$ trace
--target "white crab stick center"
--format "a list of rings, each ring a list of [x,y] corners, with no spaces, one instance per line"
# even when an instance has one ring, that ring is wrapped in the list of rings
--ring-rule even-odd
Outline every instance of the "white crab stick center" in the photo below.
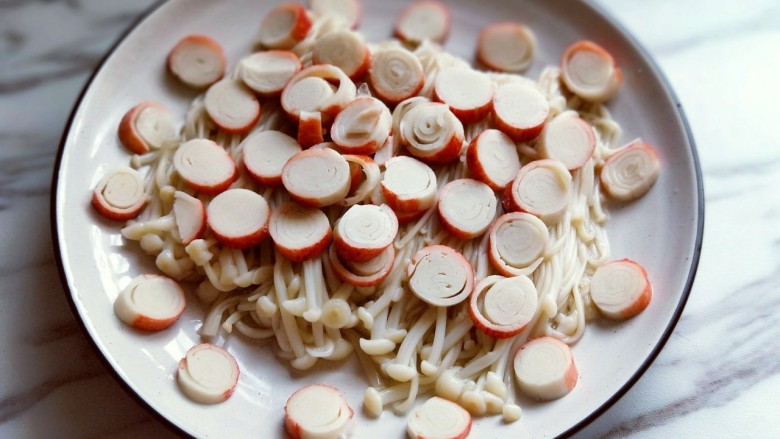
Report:
[[[169,111],[163,107],[155,105],[149,105],[144,107],[136,117],[134,121],[134,126],[136,131],[147,145],[152,148],[160,148],[165,141],[175,137],[175,128],[173,120]]]
[[[133,280],[120,294],[114,304],[114,310],[118,318],[127,324],[144,330],[159,330],[169,326],[182,314],[186,303],[183,291],[175,281],[166,277],[154,275],[141,275]]]
[[[193,401],[203,404],[213,404],[225,401],[232,393],[238,381],[239,375],[239,368],[233,356],[222,348],[209,344],[199,344],[189,350],[179,364],[177,378],[178,383],[182,391]]]
[[[463,125],[454,115],[445,104],[430,102],[425,102],[417,105],[408,111],[401,120],[400,131],[409,152],[419,158],[426,158],[434,156],[447,148],[452,147],[451,143],[464,137]],[[460,151],[458,146],[455,156]]]
[[[281,183],[282,169],[289,159],[303,149],[296,140],[283,132],[271,130],[265,131],[255,131],[242,141],[243,161],[247,169],[253,177],[267,184]]]
[[[449,14],[446,8],[438,2],[434,1],[421,1],[410,5],[401,15],[396,27],[396,33],[405,40],[411,42],[420,42],[427,39],[440,42],[446,37],[449,29]]]
[[[355,205],[349,208],[339,220],[336,228],[339,239],[344,241],[345,245],[360,249],[375,249],[380,250],[385,248],[393,242],[398,231],[398,221],[391,209],[387,205],[378,206],[368,205]]]
[[[327,236],[330,230],[330,224],[326,215],[320,209],[302,206],[294,202],[287,202],[275,208],[270,220],[269,231],[272,238],[276,244],[292,252],[302,251],[317,244]]]
[[[469,162],[469,170],[477,177],[491,186],[495,190],[504,189],[516,176],[520,169],[519,157],[515,143],[504,133],[495,129],[489,129],[482,132],[474,141],[473,151],[468,152],[474,156]]]
[[[601,171],[600,176],[603,186],[609,195],[617,199],[627,201],[638,198],[646,193],[656,181],[660,172],[660,164],[657,156],[651,146],[638,142],[620,149],[607,159]]]
[[[417,93],[424,83],[424,71],[419,59],[406,49],[395,47],[377,49],[372,55],[370,73],[371,82],[384,101],[399,102]]]
[[[407,421],[407,432],[411,438],[465,438],[469,433],[471,426],[471,415],[463,408],[454,402],[438,397],[431,397],[424,403],[412,410]]]
[[[399,156],[391,159],[386,163],[383,179],[381,183],[388,202],[395,199],[399,208],[403,210],[404,201],[419,200],[419,206],[409,210],[423,210],[432,206],[436,198],[437,182],[436,175],[428,165],[410,157]]]
[[[518,23],[506,22],[489,26],[481,32],[478,44],[478,55],[482,63],[493,69],[508,72],[523,72],[529,68],[536,50],[536,40],[534,34],[529,28]]]
[[[311,206],[321,207],[333,204],[345,198],[349,190],[351,177],[348,162],[337,152],[329,148],[303,150],[288,161],[283,170],[282,177],[283,185],[298,201]]]
[[[646,273],[642,267],[631,261],[622,260],[611,262],[600,266],[593,275],[590,286],[592,299],[598,309],[606,316],[615,319],[622,319],[630,317],[642,311],[650,301],[651,289]]]
[[[529,266],[542,256],[549,239],[549,232],[545,224],[537,217],[527,213],[515,212],[499,216],[491,230],[490,245],[491,256],[500,263],[511,268],[521,269]]]
[[[174,195],[173,211],[179,235],[183,243],[187,244],[202,234],[205,229],[205,209],[202,202],[198,199],[184,192],[176,191]]]
[[[225,150],[213,141],[208,139],[192,139],[180,145],[175,154],[173,162],[176,170],[182,178],[199,189],[217,186],[231,179],[237,173],[235,164]]]
[[[564,343],[552,337],[542,337],[533,340],[524,345],[517,354],[514,360],[514,371],[520,390],[532,397],[543,400],[550,400],[559,398],[570,392],[574,387],[579,377],[575,366],[570,348]]]
[[[497,199],[491,188],[485,184],[472,179],[459,179],[446,184],[441,191],[438,203],[438,212],[443,222],[450,231],[457,236],[464,239],[470,239],[483,234],[488,228],[494,219],[497,208]]]
[[[549,113],[549,103],[541,92],[532,86],[522,83],[510,83],[500,86],[496,91],[494,101],[494,111],[498,119],[515,130],[530,130],[543,124]],[[514,138],[513,133],[506,133]]]
[[[216,196],[209,204],[207,210],[207,221],[212,230],[219,236],[229,240],[240,241],[247,238],[256,236],[266,227],[271,213],[267,202],[262,196],[250,190],[238,188],[228,190]]]
[[[334,142],[346,152],[363,153],[372,154],[383,146],[390,133],[392,122],[392,117],[388,108],[380,100],[373,98],[358,98],[346,106],[337,116],[331,130],[331,135]]]
[[[294,393],[288,400],[285,408],[286,412],[286,428],[292,437],[319,439],[337,439],[345,433],[349,426],[353,413],[343,396],[334,388],[322,385],[311,385],[303,388]]]
[[[552,224],[558,221],[567,208],[571,193],[571,175],[561,162],[553,160],[541,160],[530,163],[521,169],[511,187],[513,199],[521,210],[537,215],[547,224]]]
[[[592,128],[574,113],[567,111],[557,116],[548,123],[543,130],[537,143],[540,154],[543,158],[560,160],[569,170],[574,170],[584,165],[591,157],[595,149],[596,139]]]
[[[95,191],[109,207],[119,210],[131,209],[144,202],[145,198],[144,189],[144,183],[138,171],[128,167],[120,167],[113,170],[102,179],[98,184]]]
[[[204,102],[207,113],[218,126],[228,131],[240,131],[248,129],[258,120],[260,113],[260,103],[252,92],[241,81],[228,79],[216,83],[210,87],[206,93]]]
[[[470,264],[461,254],[446,246],[436,245],[421,249],[412,259],[408,267],[407,274],[409,278],[409,285],[412,290],[420,299],[434,306],[450,306],[461,302],[466,299],[473,289],[473,270]]]
[[[301,70],[301,62],[293,52],[273,51],[258,52],[241,59],[237,67],[238,74],[242,81],[250,88],[258,93],[265,95],[272,95],[281,92],[284,87],[297,72]]]
[[[537,291],[531,280],[525,276],[515,276],[500,281],[495,284],[485,293],[483,301],[483,313],[493,324],[506,326],[525,325],[532,319],[537,307]]]

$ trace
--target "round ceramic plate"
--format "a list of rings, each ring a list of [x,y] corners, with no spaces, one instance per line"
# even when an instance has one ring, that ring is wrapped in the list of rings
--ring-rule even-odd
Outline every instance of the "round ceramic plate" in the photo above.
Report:
[[[163,102],[182,120],[194,93],[180,86],[167,75],[163,64],[168,51],[180,37],[192,33],[209,34],[224,45],[231,65],[248,52],[262,17],[276,2],[259,0],[206,1],[184,0],[163,3],[133,28],[107,57],[79,100],[61,146],[55,179],[53,219],[62,275],[75,309],[91,339],[122,381],[162,418],[187,433],[198,437],[281,437],[283,408],[289,394],[306,383],[323,382],[339,387],[357,413],[353,437],[403,437],[406,420],[387,411],[378,419],[368,418],[361,409],[365,383],[355,361],[324,365],[306,373],[296,373],[275,357],[271,346],[253,343],[238,337],[229,338],[225,346],[235,355],[242,372],[236,392],[227,402],[217,405],[199,405],[188,400],[175,385],[175,367],[188,349],[200,341],[196,332],[205,310],[192,304],[173,328],[151,335],[130,330],[116,318],[111,307],[117,295],[137,274],[156,271],[153,262],[119,234],[119,225],[101,219],[89,206],[91,191],[107,169],[128,163],[129,155],[118,143],[116,128],[126,109],[147,98]],[[666,341],[684,306],[697,265],[703,221],[703,198],[697,158],[678,103],[651,60],[624,31],[587,3],[558,0],[480,2],[459,0],[447,2],[452,11],[452,29],[445,49],[472,60],[477,33],[486,24],[502,20],[519,20],[533,27],[540,47],[529,75],[535,77],[545,65],[556,64],[564,47],[581,38],[593,40],[608,48],[623,69],[625,84],[608,106],[624,129],[624,141],[640,137],[658,147],[663,168],[660,178],[648,194],[635,203],[610,207],[608,230],[614,258],[631,257],[647,267],[656,291],[648,309],[634,319],[618,324],[597,323],[589,326],[584,337],[573,348],[581,379],[572,393],[557,401],[541,404],[521,400],[524,410],[522,421],[506,425],[495,415],[474,420],[474,437],[552,437],[577,430],[604,411],[638,379]],[[390,37],[393,21],[404,2],[364,0],[360,29],[372,42]]]

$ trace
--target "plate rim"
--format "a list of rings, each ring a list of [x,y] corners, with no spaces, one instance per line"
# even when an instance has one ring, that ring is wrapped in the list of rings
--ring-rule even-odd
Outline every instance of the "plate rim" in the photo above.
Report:
[[[670,338],[685,308],[694,284],[702,250],[705,215],[705,203],[703,177],[698,152],[691,128],[680,101],[668,78],[649,52],[624,25],[592,0],[584,0],[581,5],[591,10],[616,29],[629,44],[634,47],[658,79],[669,99],[674,104],[676,118],[682,127],[689,144],[696,185],[696,235],[686,280],[674,312],[660,338],[645,359],[624,384],[604,402],[587,416],[556,437],[569,437],[582,430],[606,412],[632,388],[650,367]],[[56,154],[50,189],[50,226],[55,261],[60,282],[67,297],[68,304],[81,329],[101,362],[124,391],[171,432],[180,436],[190,436],[185,430],[154,408],[124,379],[94,338],[80,312],[64,266],[57,215],[59,178],[66,144],[72,130],[74,120],[92,84],[109,59],[132,32],[164,4],[167,0],[156,0],[123,30],[103,55],[82,87],[66,121]]]

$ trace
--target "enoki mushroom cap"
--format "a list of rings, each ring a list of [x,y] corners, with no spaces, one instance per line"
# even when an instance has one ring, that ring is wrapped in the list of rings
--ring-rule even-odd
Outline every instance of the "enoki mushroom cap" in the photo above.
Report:
[[[473,289],[474,283],[474,276],[473,269],[470,264],[460,253],[449,247],[441,245],[432,245],[419,250],[410,261],[407,270],[410,288],[420,299],[434,306],[451,306],[459,303],[466,299]]]
[[[660,173],[660,163],[655,151],[650,145],[640,142],[636,142],[614,152],[605,162],[601,170],[600,175],[602,186],[610,197],[624,201],[629,201],[641,197],[653,186]]]
[[[448,183],[441,189],[438,204],[438,214],[446,228],[454,235],[462,239],[471,239],[481,235],[489,228],[496,214],[498,202],[494,193],[490,187],[484,183],[471,179],[459,179]]]

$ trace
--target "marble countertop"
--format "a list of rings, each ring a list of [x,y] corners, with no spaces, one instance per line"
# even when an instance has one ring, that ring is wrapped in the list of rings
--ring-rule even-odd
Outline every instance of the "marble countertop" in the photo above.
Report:
[[[706,219],[703,251],[694,288],[678,326],[655,362],[624,397],[581,433],[578,437],[776,437],[780,432],[780,325],[774,314],[780,307],[780,129],[777,121],[780,84],[780,3],[775,0],[714,0],[704,3],[698,0],[594,0],[633,33],[660,65],[678,94],[691,125],[701,161],[706,195]],[[114,379],[91,346],[71,311],[57,272],[51,241],[49,210],[50,183],[57,147],[71,108],[90,73],[114,41],[152,2],[148,0],[126,1],[71,0],[49,1],[0,0],[0,243],[0,377],[0,437],[167,437],[175,434],[140,405]]]

